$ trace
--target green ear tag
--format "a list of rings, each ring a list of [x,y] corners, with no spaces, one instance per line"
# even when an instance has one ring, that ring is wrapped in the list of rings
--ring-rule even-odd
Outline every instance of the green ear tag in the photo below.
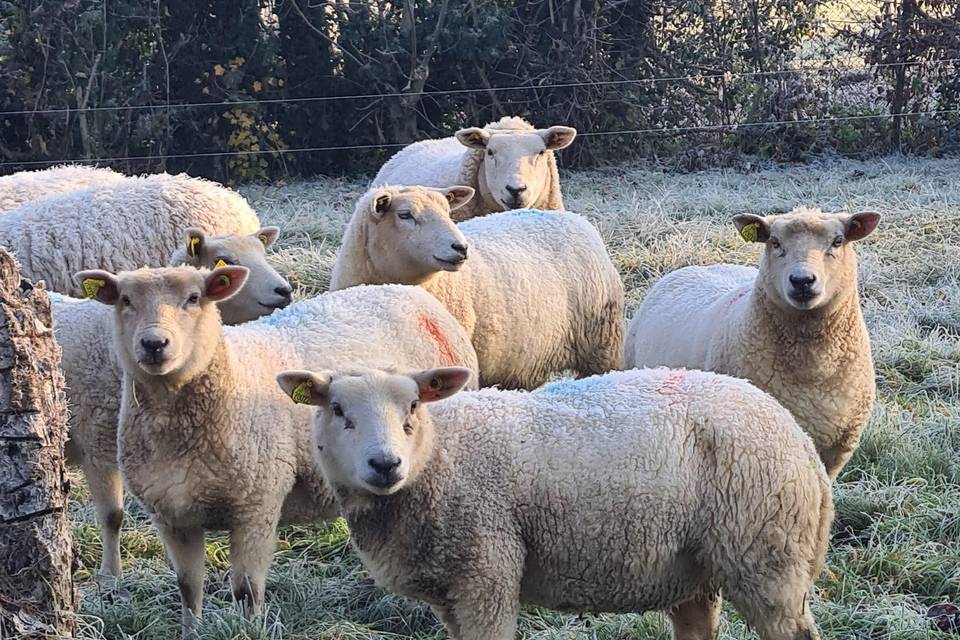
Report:
[[[82,289],[86,298],[94,298],[102,287],[106,284],[104,280],[91,278],[87,278],[82,281]]]
[[[750,242],[756,242],[758,237],[759,223],[754,222],[744,226],[740,231],[742,237],[745,241]]]
[[[191,257],[196,257],[196,247],[200,241],[200,237],[192,236],[189,240],[187,249],[188,253]]]
[[[221,275],[218,280],[219,284],[223,287],[227,287],[230,286],[231,282],[229,277],[225,275]]]
[[[430,384],[431,389],[438,390],[442,389],[443,385],[442,380],[438,377],[434,377],[436,378],[431,379]]]
[[[310,404],[312,383],[307,381],[303,381],[292,390],[291,397],[294,402],[300,404]]]

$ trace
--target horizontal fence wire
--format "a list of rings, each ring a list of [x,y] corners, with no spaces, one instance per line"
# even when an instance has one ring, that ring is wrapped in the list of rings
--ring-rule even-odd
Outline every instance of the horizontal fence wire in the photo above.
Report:
[[[126,111],[229,107],[246,105],[321,102],[331,102],[349,100],[372,100],[415,96],[426,97],[439,97],[447,95],[484,94],[514,91],[532,91],[584,87],[654,84],[668,82],[688,82],[740,77],[765,77],[796,74],[814,74],[823,72],[847,70],[851,71],[912,66],[926,66],[960,62],[959,57],[929,60],[905,61],[855,65],[851,64],[790,68],[766,71],[750,71],[618,80],[558,83],[536,85],[519,85],[502,87],[429,90],[405,93],[401,92],[361,94],[338,96],[318,96],[283,98],[274,98],[211,102],[170,103],[150,105],[123,105],[74,108],[64,107],[2,111],[0,117],[28,115],[47,115]]]
[[[388,143],[295,148],[268,150],[206,152],[179,154],[164,154],[99,158],[82,158],[51,160],[23,161],[10,161],[0,162],[0,167],[15,166],[46,166],[62,164],[98,163],[215,157],[274,155],[351,150],[384,150],[404,147],[417,141]],[[728,130],[732,132],[742,128],[750,128],[879,119],[886,118],[960,114],[960,108],[907,112],[896,114],[872,114],[824,117],[794,120],[783,120],[722,124],[714,124],[679,127],[645,128],[579,133],[578,137],[595,137],[619,135],[664,134],[686,135],[690,133]]]

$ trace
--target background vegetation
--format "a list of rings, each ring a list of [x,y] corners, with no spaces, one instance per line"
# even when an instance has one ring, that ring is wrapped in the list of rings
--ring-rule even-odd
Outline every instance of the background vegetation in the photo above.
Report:
[[[0,172],[61,160],[96,159],[127,172],[177,170],[233,182],[298,174],[341,174],[374,168],[399,145],[511,114],[525,115],[539,125],[566,123],[587,134],[561,157],[568,166],[585,166],[614,159],[664,156],[685,170],[728,163],[743,154],[795,161],[828,149],[847,154],[885,153],[891,150],[944,153],[958,149],[960,5],[951,0],[357,0],[5,0],[0,4]]]

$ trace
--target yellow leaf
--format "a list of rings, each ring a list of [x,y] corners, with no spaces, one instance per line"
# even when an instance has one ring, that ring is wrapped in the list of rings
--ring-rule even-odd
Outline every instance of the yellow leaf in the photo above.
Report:
[[[262,89],[262,83],[258,80],[253,83],[253,91],[256,92],[260,92]]]
[[[223,76],[225,72],[225,70],[223,66],[219,64],[218,64],[214,66],[214,72],[216,76]]]

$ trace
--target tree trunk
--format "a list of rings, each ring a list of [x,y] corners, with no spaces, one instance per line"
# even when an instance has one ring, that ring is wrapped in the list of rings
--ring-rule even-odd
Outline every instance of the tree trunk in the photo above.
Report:
[[[71,538],[66,512],[68,484],[65,476],[64,451],[66,436],[66,408],[59,350],[53,338],[49,299],[44,290],[20,279],[15,260],[0,247],[0,638],[72,637],[76,630],[75,610],[77,599],[71,576],[72,554]]]

